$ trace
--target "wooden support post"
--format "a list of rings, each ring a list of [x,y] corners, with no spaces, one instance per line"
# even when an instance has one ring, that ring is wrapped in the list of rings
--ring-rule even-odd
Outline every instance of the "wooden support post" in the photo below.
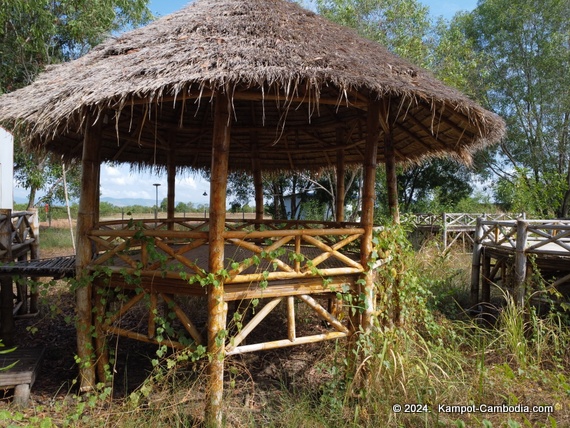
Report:
[[[444,212],[442,215],[442,232],[443,246],[443,250],[444,252],[448,250],[448,239],[447,220],[447,214]]]
[[[380,103],[376,101],[369,102],[367,122],[367,134],[363,167],[364,179],[362,201],[361,227],[365,230],[361,240],[361,264],[365,267],[364,280],[365,307],[362,317],[362,327],[365,332],[372,327],[372,317],[375,310],[376,297],[375,296],[375,273],[368,265],[373,248],[372,243],[374,220],[374,208],[376,195],[375,188],[375,182],[377,162],[377,150],[380,133]]]
[[[11,346],[14,342],[14,329],[15,327],[13,313],[14,308],[13,289],[12,277],[7,275],[5,276],[0,276],[0,337],[4,344]],[[5,251],[1,258],[2,262],[13,262],[12,249],[12,209],[0,209],[0,249]]]
[[[475,233],[473,248],[472,260],[471,283],[471,292],[470,294],[471,306],[474,307],[479,303],[479,295],[480,273],[481,260],[482,248],[483,224],[482,223],[483,219],[477,217],[477,223]]]
[[[108,298],[108,289],[105,287],[98,287],[94,286],[94,296],[95,314],[94,318],[95,334],[95,347],[97,355],[96,373],[99,381],[102,382],[106,381],[107,374],[110,373],[109,362],[109,350],[107,346],[106,333],[102,327],[106,320],[106,313]]]
[[[516,305],[520,307],[524,306],[525,292],[526,272],[527,268],[526,249],[527,238],[528,222],[520,219],[517,222],[516,248],[515,250],[514,287],[514,297]]]
[[[344,222],[345,216],[345,173],[346,169],[345,166],[344,151],[343,147],[345,142],[344,139],[344,133],[341,128],[337,128],[337,132],[336,136],[338,148],[336,154],[336,203],[335,207],[336,221],[340,223]]]
[[[211,427],[222,426],[223,416],[222,412],[223,382],[225,350],[223,333],[226,327],[226,323],[224,307],[224,286],[223,279],[220,274],[224,267],[224,239],[228,166],[231,129],[230,101],[228,94],[218,93],[215,99],[214,128],[212,147],[212,160],[210,190],[209,255],[209,272],[214,275],[216,283],[208,284],[207,288],[208,308],[208,342],[207,347],[210,359],[209,368],[209,384],[206,402],[206,426]]]
[[[99,120],[95,125],[90,118],[85,125],[83,145],[82,163],[81,192],[77,222],[76,274],[80,285],[76,291],[77,329],[77,354],[80,360],[79,372],[80,376],[80,389],[83,392],[91,390],[96,386],[96,379],[94,355],[94,346],[92,326],[92,285],[88,280],[89,273],[85,270],[93,257],[93,250],[88,235],[98,220],[98,214],[100,163],[101,126]]]
[[[31,218],[31,222],[32,232],[34,237],[34,241],[31,245],[30,250],[30,260],[36,260],[40,259],[40,249],[39,242],[40,244],[39,223],[39,214],[37,208],[32,208],[28,210],[34,213]],[[30,313],[34,314],[39,312],[38,300],[39,294],[37,290],[33,290],[30,295]],[[35,281],[39,279],[36,277],[31,277],[31,281]]]
[[[389,211],[393,219],[393,224],[399,224],[400,222],[398,199],[397,177],[396,168],[395,151],[393,141],[392,128],[389,123],[388,119],[389,105],[382,105],[380,110],[382,114],[380,121],[384,134],[384,150],[387,187]]]
[[[257,134],[253,133],[250,136],[252,142],[252,146],[254,149],[254,153],[252,161],[253,176],[255,195],[255,207],[256,213],[255,217],[256,221],[261,221],[264,217],[263,183],[262,178],[261,163],[258,155]]]
[[[481,302],[487,306],[490,304],[491,284],[491,257],[486,255],[483,250],[482,281]]]
[[[171,131],[168,136],[167,166],[167,218],[169,221],[167,226],[168,230],[174,230],[174,224],[173,220],[175,216],[175,189],[176,167],[174,159],[175,155],[174,148],[174,144],[176,140],[176,135],[174,131]]]

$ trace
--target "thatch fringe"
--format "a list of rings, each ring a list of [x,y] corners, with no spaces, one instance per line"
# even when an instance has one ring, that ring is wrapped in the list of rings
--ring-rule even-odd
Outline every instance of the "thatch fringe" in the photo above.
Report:
[[[117,153],[127,136],[142,148],[156,143],[172,127],[179,129],[185,138],[207,141],[186,129],[198,126],[199,118],[205,119],[217,92],[231,93],[234,120],[248,127],[263,128],[262,146],[270,147],[268,128],[273,129],[273,142],[282,143],[286,136],[292,144],[294,130],[303,128],[314,135],[297,139],[297,144],[320,141],[326,146],[335,143],[333,129],[341,121],[357,121],[370,99],[391,99],[390,120],[399,131],[394,138],[402,162],[450,152],[464,161],[469,161],[471,152],[501,139],[505,131],[504,122],[454,89],[447,87],[426,71],[390,53],[383,47],[290,2],[277,0],[199,0],[180,11],[158,20],[145,27],[108,40],[78,60],[49,68],[30,86],[0,97],[0,124],[16,131],[29,148],[44,147],[75,158],[86,116],[96,115],[97,120],[112,122],[113,131],[104,131],[104,159],[150,164],[163,162],[158,155],[153,161],[146,153],[141,159],[127,149]],[[321,157],[315,162],[296,162],[294,155],[289,162],[285,160],[264,164],[269,169],[321,167],[327,162]],[[179,163],[200,168],[209,166],[199,155],[194,163],[189,155],[179,159]],[[231,168],[247,168],[246,160],[231,164]],[[156,129],[154,137],[147,132],[149,124]],[[131,132],[138,127],[138,135],[135,139]],[[325,129],[315,133],[316,124]]]

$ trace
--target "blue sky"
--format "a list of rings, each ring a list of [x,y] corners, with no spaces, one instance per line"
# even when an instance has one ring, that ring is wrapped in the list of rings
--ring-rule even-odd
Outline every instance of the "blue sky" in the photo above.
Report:
[[[103,164],[101,176],[101,197],[119,199],[130,198],[145,199],[152,204],[156,198],[154,183],[161,183],[159,189],[159,200],[163,199],[167,194],[166,177],[162,177],[149,173],[131,173],[128,166],[114,167]],[[189,175],[177,178],[176,185],[176,202],[192,202],[198,204],[208,203],[202,195],[206,190],[209,194],[209,184],[200,177],[195,175]],[[475,8],[478,0],[419,0],[430,8],[430,13],[434,18],[441,16],[449,20],[457,11],[469,11]],[[179,10],[191,2],[187,0],[151,0],[149,4],[152,12],[160,17]],[[23,202],[27,196],[27,190],[16,187],[14,191],[14,196],[17,202]],[[313,4],[312,0],[303,0],[308,7]]]
[[[435,17],[443,16],[444,18],[449,19],[457,12],[462,11],[469,11],[475,8],[478,0],[420,0],[420,2],[428,6],[430,10],[430,14]],[[150,8],[154,14],[162,16],[178,10],[191,2],[187,0],[150,0]],[[311,4],[315,4],[310,0],[302,0],[309,8]]]

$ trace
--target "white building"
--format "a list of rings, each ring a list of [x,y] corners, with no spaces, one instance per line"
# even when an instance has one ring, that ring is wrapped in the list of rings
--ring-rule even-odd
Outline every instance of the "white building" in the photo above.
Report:
[[[13,210],[13,138],[11,134],[4,129],[0,127],[0,208]]]

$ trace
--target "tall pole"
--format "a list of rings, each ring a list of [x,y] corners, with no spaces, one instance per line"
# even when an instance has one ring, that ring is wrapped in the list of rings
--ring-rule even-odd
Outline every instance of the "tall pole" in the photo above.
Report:
[[[208,352],[210,360],[208,369],[209,375],[209,384],[206,401],[206,427],[222,427],[222,409],[225,348],[225,341],[222,334],[226,327],[226,320],[227,304],[224,300],[224,279],[221,273],[224,267],[224,249],[225,241],[224,236],[226,213],[226,198],[230,140],[231,117],[230,108],[231,101],[226,93],[218,93],[214,102],[214,131],[212,141],[212,159],[210,189],[209,226],[209,273],[216,280],[207,285],[208,311]]]
[[[375,272],[368,265],[373,249],[372,245],[374,218],[374,207],[376,195],[375,190],[375,181],[377,162],[377,150],[381,127],[380,122],[380,106],[378,101],[370,101],[368,108],[366,145],[363,166],[364,179],[362,199],[362,204],[361,227],[365,230],[361,243],[361,264],[367,268],[364,274],[364,283],[365,309],[362,315],[362,328],[366,331],[372,327],[372,316],[375,310],[375,301],[376,303],[374,280]]]
[[[91,391],[96,384],[94,353],[94,344],[92,334],[92,290],[93,286],[89,278],[87,268],[93,257],[93,249],[89,234],[98,220],[98,212],[100,165],[101,121],[96,121],[95,125],[89,119],[85,126],[83,144],[82,163],[81,192],[77,222],[76,276],[81,285],[76,291],[77,333],[77,353],[80,360],[80,391]]]

